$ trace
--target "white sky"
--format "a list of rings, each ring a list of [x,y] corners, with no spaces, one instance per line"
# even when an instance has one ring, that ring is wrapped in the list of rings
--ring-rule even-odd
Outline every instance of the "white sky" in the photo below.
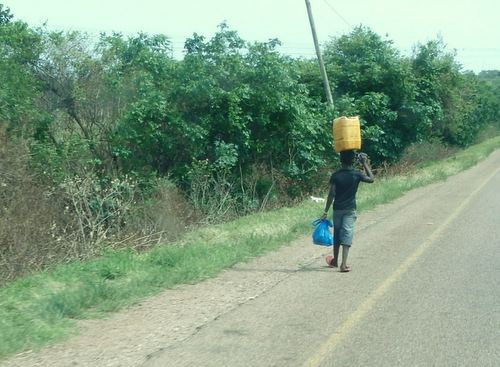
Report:
[[[116,31],[128,35],[142,32],[168,35],[173,43],[175,58],[181,58],[185,39],[191,37],[195,32],[210,39],[218,29],[218,25],[225,21],[231,30],[235,30],[245,41],[267,41],[273,38],[281,39],[283,46],[279,52],[296,57],[302,56],[314,57],[315,53],[305,0],[0,0],[4,7],[9,7],[16,20],[22,20],[32,26],[39,26],[46,22],[49,30],[77,30],[98,33]],[[354,26],[362,24],[384,38],[394,42],[394,46],[404,53],[409,53],[414,45],[436,39],[441,36],[449,51],[457,50],[456,60],[463,65],[463,70],[500,70],[500,0],[310,0],[319,41],[323,43],[334,37],[349,33]]]

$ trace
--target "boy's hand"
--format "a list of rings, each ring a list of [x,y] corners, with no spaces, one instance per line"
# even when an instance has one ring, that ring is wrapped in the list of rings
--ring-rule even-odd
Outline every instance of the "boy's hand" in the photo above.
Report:
[[[320,219],[322,221],[326,219],[327,218],[327,214],[325,212]]]
[[[368,157],[366,153],[360,153],[358,157],[359,161],[364,164],[367,163],[368,159]]]

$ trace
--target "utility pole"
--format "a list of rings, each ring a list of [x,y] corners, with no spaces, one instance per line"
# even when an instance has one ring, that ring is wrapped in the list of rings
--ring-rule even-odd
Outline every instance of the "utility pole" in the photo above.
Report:
[[[320,49],[316,33],[316,30],[312,13],[311,6],[309,0],[305,0],[312,32],[315,48],[319,64],[322,77],[327,99],[328,105],[333,108],[333,100],[326,71]]]

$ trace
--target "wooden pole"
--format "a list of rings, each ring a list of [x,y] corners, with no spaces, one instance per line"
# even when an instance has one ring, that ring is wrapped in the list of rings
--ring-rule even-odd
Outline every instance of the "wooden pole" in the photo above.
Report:
[[[321,52],[316,34],[316,30],[312,13],[311,6],[309,0],[305,0],[309,18],[310,23],[314,42],[316,52],[319,64],[325,90],[328,104],[331,107],[333,107],[333,100],[328,79]]]

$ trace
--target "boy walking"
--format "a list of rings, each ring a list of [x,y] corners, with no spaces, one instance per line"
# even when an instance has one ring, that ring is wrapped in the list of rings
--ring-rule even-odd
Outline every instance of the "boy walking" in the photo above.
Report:
[[[341,169],[332,174],[329,182],[330,188],[326,203],[325,210],[321,220],[326,219],[330,207],[333,201],[334,246],[334,254],[326,258],[328,265],[333,268],[338,268],[338,259],[340,247],[342,246],[342,261],[340,267],[340,272],[349,272],[351,269],[347,265],[347,259],[350,247],[353,240],[354,224],[357,218],[356,213],[357,206],[356,201],[356,196],[358,188],[360,182],[373,183],[374,177],[368,164],[368,156],[364,153],[359,153],[359,159],[367,175],[352,168],[355,160],[355,155],[354,151],[344,151],[339,153],[342,165]]]

